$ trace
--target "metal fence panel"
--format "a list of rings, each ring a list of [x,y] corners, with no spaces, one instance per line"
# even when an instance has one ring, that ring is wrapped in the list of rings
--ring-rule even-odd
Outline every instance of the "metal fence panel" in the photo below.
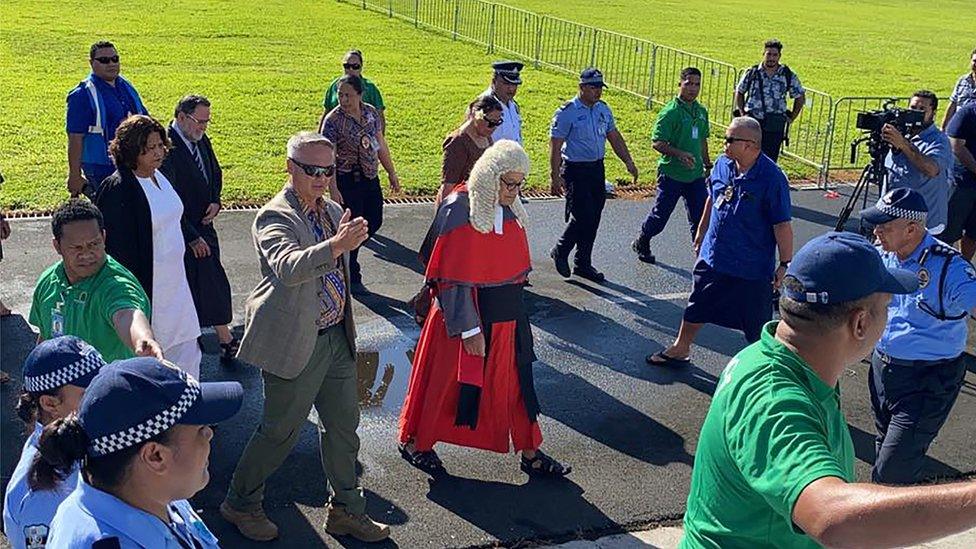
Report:
[[[536,57],[539,64],[567,72],[575,75],[589,64],[594,50],[594,40],[596,29],[550,16],[540,16],[537,51],[539,52]]]
[[[732,113],[732,95],[736,81],[737,70],[733,65],[678,49],[657,45],[655,49],[655,56],[651,78],[652,86],[649,93],[649,102],[663,104],[669,101],[676,95],[682,69],[686,67],[697,67],[702,73],[702,86],[698,101],[709,110],[710,123],[724,128]]]
[[[654,44],[648,41],[607,31],[597,30],[594,35],[594,47],[591,58],[591,64],[601,70],[608,85],[646,99],[650,94],[650,76],[653,65]]]
[[[527,59],[538,62],[537,40],[540,32],[540,17],[534,13],[501,4],[492,4],[493,11],[493,30],[490,51],[509,54]]]
[[[491,13],[493,4],[479,0],[455,0],[457,17],[454,32],[455,36],[488,47],[491,37]]]
[[[790,125],[789,134],[789,144],[783,149],[782,154],[793,159],[818,169],[820,173],[820,178],[823,179],[826,171],[825,152],[829,138],[831,116],[833,104],[829,95],[811,88],[805,88],[805,103],[799,117]]]

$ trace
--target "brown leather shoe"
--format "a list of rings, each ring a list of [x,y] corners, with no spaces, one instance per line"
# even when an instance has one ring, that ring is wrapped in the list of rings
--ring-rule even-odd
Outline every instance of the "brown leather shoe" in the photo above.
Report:
[[[390,526],[375,521],[365,514],[355,515],[347,512],[345,508],[329,504],[328,511],[328,516],[325,526],[327,532],[334,535],[349,535],[361,541],[370,543],[385,540],[390,536]]]
[[[236,527],[244,537],[257,541],[269,541],[278,537],[278,528],[266,515],[263,509],[247,512],[237,510],[230,506],[226,500],[219,506],[219,511],[222,517]]]

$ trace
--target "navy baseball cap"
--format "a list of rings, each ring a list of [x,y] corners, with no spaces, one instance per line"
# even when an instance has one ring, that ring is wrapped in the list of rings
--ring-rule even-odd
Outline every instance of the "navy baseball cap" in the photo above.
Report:
[[[579,85],[590,85],[603,87],[607,87],[604,81],[602,72],[595,68],[590,67],[583,70],[580,74]]]
[[[101,368],[105,366],[103,358],[95,348],[76,336],[64,336],[43,341],[33,349],[27,357],[23,366],[24,388],[27,392],[36,393],[57,389],[68,384],[83,388],[87,388]]]
[[[515,61],[498,61],[491,64],[495,75],[502,77],[502,79],[511,84],[519,85],[523,82],[520,77],[520,71],[525,67],[523,63]]]
[[[880,198],[874,206],[861,211],[861,218],[871,224],[878,225],[900,218],[924,222],[928,213],[928,208],[923,196],[915,190],[908,188],[898,188],[888,192]]]
[[[790,299],[800,302],[826,304],[836,304],[860,299],[874,293],[909,294],[919,289],[916,275],[910,271],[885,266],[876,248],[864,237],[850,232],[828,232],[809,241],[796,254],[787,271],[781,291]]]
[[[219,423],[233,416],[242,407],[243,389],[238,382],[200,382],[176,367],[152,357],[141,357],[114,362],[92,381],[79,406],[79,419],[89,439],[88,455],[102,456],[140,444],[177,424],[192,425],[207,425]]]

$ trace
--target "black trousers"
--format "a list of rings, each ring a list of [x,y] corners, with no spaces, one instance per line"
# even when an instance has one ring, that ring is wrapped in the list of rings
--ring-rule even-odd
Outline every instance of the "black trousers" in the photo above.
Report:
[[[561,257],[567,257],[575,247],[574,263],[576,267],[592,267],[592,252],[606,199],[604,160],[591,162],[563,162],[560,171],[566,186],[566,208],[565,217],[568,223],[556,246],[556,253]]]
[[[927,450],[946,420],[959,394],[966,371],[964,356],[941,361],[908,363],[885,362],[877,351],[872,355],[869,387],[877,430],[875,462],[872,471],[872,482],[886,484],[912,484],[921,480],[922,468]]]
[[[337,174],[337,184],[343,200],[343,207],[349,209],[353,217],[361,216],[367,221],[369,238],[381,228],[383,220],[383,198],[379,178],[377,177],[367,179],[358,171]],[[358,259],[358,248],[350,252],[350,271],[352,282],[361,282],[361,271]]]

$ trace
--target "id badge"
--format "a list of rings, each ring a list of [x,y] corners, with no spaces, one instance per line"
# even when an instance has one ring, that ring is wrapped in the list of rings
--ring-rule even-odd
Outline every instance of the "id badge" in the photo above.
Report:
[[[64,318],[62,313],[57,309],[52,309],[51,316],[51,324],[52,338],[64,336]]]
[[[692,127],[691,134],[692,139],[697,140],[699,139],[699,129],[697,125],[693,125]]]

